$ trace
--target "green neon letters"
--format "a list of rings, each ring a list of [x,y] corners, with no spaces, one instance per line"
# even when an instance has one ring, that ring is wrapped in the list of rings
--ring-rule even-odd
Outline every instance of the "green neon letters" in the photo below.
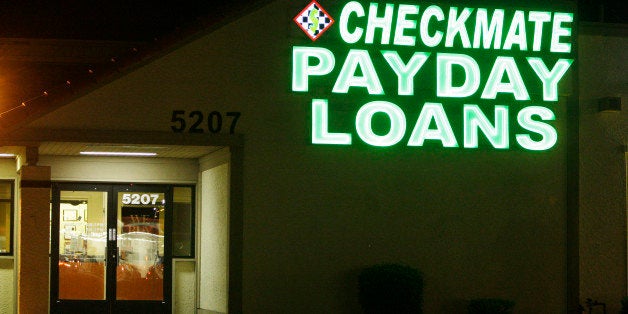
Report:
[[[308,91],[309,86],[308,81],[309,76],[314,75],[320,76],[328,74],[333,70],[335,61],[333,53],[325,48],[309,47],[293,47],[293,54],[292,91]],[[318,64],[314,66],[310,66],[309,59],[314,58],[318,59]]]
[[[463,98],[473,95],[480,85],[480,70],[478,64],[474,59],[467,55],[440,53],[437,54],[436,85],[436,93],[438,97],[450,97]],[[453,65],[459,66],[465,72],[465,80],[463,84],[459,86],[453,86]]]
[[[311,95],[311,142],[315,144],[336,145],[353,145],[355,141],[378,147],[404,145],[409,147],[438,146],[449,149],[459,148],[474,149],[485,146],[504,151],[516,147],[533,151],[550,150],[560,140],[554,123],[556,115],[551,107],[558,104],[560,83],[573,63],[572,42],[573,13],[547,10],[532,10],[434,5],[413,2],[401,3],[347,1],[333,16],[338,18],[334,28],[338,36],[331,40],[342,43],[345,49],[324,46],[325,39],[318,40],[315,45],[293,45],[292,50],[292,92]],[[353,102],[354,125],[339,125],[332,102],[339,98]]]
[[[363,105],[357,112],[355,120],[355,130],[359,138],[368,145],[386,147],[398,144],[404,137],[407,130],[407,122],[405,113],[398,105],[387,101],[372,101]],[[494,119],[489,119],[480,107],[474,104],[465,104],[463,108],[463,144],[465,148],[478,148],[480,133],[495,149],[506,149],[510,148],[509,108],[505,106],[494,106]],[[418,118],[408,138],[406,146],[424,146],[426,141],[438,143],[444,147],[454,148],[459,146],[451,124],[442,104],[426,102],[422,107]],[[551,121],[555,119],[553,112],[547,108],[539,106],[530,106],[522,109],[517,116],[517,121],[521,129],[529,133],[519,133],[515,135],[516,142],[524,149],[533,150],[546,150],[554,146],[557,141],[557,134],[555,129],[549,124],[543,121]],[[352,145],[352,134],[345,132],[329,132],[329,105],[327,99],[312,99],[312,144]],[[384,134],[377,134],[372,128],[374,116],[379,113],[381,118],[385,117],[390,126]],[[535,138],[541,137],[538,141],[531,139],[533,133]],[[541,120],[532,119],[537,115]]]
[[[497,57],[495,64],[491,71],[487,80],[487,83],[481,97],[485,99],[495,99],[498,92],[505,93],[513,93],[515,100],[530,100],[529,96],[522,78],[516,65],[514,58],[510,57]],[[503,83],[504,74],[506,74],[510,82]]]
[[[374,95],[378,95],[383,94],[383,88],[380,82],[369,54],[367,50],[350,50],[347,56],[346,61],[343,65],[332,91],[335,93],[347,93],[350,87],[363,87],[367,89],[369,94]],[[364,74],[361,76],[357,76],[356,71],[359,67]]]
[[[571,53],[571,44],[567,42],[571,36],[572,13],[543,11],[530,11],[516,10],[506,18],[505,9],[492,9],[490,21],[488,15],[489,9],[451,6],[446,12],[438,5],[431,5],[424,8],[420,5],[386,3],[382,5],[376,2],[371,2],[366,9],[359,1],[349,1],[342,9],[339,20],[339,32],[343,41],[348,44],[354,44],[361,41],[366,44],[390,44],[391,33],[393,38],[392,44],[398,46],[414,46],[433,47],[440,46],[448,48],[454,47],[510,50],[514,47],[521,51],[528,51],[527,43],[530,38],[533,45],[532,51],[541,51],[544,36],[550,31],[543,32],[546,23],[551,23],[551,35],[549,51],[556,53]],[[375,37],[378,32],[381,35],[378,42]],[[533,29],[530,35],[526,29]],[[502,36],[505,30],[506,36]]]
[[[399,142],[404,135],[406,128],[406,121],[405,116],[401,108],[391,102],[383,101],[373,101],[366,104],[359,109],[356,116],[356,120],[355,124],[357,133],[362,140],[366,143],[375,146],[391,146]],[[383,135],[379,135],[374,132],[372,128],[372,122],[373,116],[377,113],[384,113],[390,121],[390,127],[388,132]]]
[[[536,141],[532,140],[529,134],[517,134],[516,137],[517,142],[525,149],[534,150],[546,150],[554,146],[558,138],[556,130],[549,125],[532,119],[533,116],[538,116],[543,120],[554,120],[555,118],[554,113],[547,108],[539,106],[533,106],[522,109],[517,116],[518,123],[524,128],[530,131],[538,134],[542,136],[542,140]]]
[[[351,144],[351,134],[345,133],[330,133],[328,130],[328,103],[326,99],[312,99],[312,144],[328,144],[347,145]]]
[[[508,108],[504,106],[495,106],[495,110],[494,127],[477,105],[470,105],[468,104],[463,106],[464,124],[464,146],[474,148],[478,147],[478,130],[481,130],[490,142],[494,148],[505,149],[509,147],[508,135]]]
[[[430,56],[430,52],[415,52],[409,60],[404,62],[396,51],[384,50],[379,52],[387,62],[388,68],[376,69],[369,51],[360,49],[350,49],[336,79],[331,93],[347,94],[354,89],[364,89],[371,95],[385,95],[378,73],[395,74],[398,82],[397,95],[414,95],[414,80]],[[436,53],[436,97],[463,98],[476,95],[481,84],[481,70],[477,62],[470,55],[447,53]],[[310,76],[326,76],[334,70],[335,58],[333,52],[325,48],[294,46],[293,51],[292,90],[296,92],[307,92],[309,88]],[[512,94],[515,99],[521,101],[530,99],[528,92],[517,63],[513,57],[497,56],[480,95],[481,99],[495,99],[498,93]],[[557,101],[558,84],[572,63],[574,59],[559,59],[550,71],[541,58],[528,57],[525,62],[536,74],[539,80],[531,82],[542,84],[544,101]],[[464,74],[464,83],[454,87],[454,67],[461,69]],[[310,60],[315,60],[313,66]]]
[[[424,45],[428,47],[436,47],[442,40],[443,36],[443,32],[439,30],[435,30],[433,35],[430,35],[429,28],[431,22],[434,18],[438,22],[445,20],[444,13],[441,8],[435,5],[433,5],[426,8],[421,18],[420,25],[420,37]]]
[[[541,58],[527,57],[528,62],[539,78],[542,82],[543,86],[543,99],[546,101],[558,101],[557,89],[558,90],[557,84],[566,72],[573,61],[572,59],[559,59],[556,63],[551,71],[545,65]]]
[[[476,20],[474,35],[473,48],[480,48],[480,40],[482,40],[482,49],[491,49],[491,42],[493,42],[493,49],[500,49],[501,43],[504,15],[504,10],[498,9],[494,10],[489,26],[487,9],[480,8],[477,9]]]
[[[411,134],[408,142],[408,146],[423,146],[426,139],[427,140],[436,140],[441,142],[444,147],[458,147],[457,141],[454,135],[453,130],[448,120],[442,104],[438,103],[425,103],[421,111],[414,128]],[[433,121],[436,127],[435,129],[430,129],[430,123]]]
[[[398,80],[398,95],[413,95],[414,87],[414,78],[418,71],[425,63],[431,53],[425,52],[416,52],[406,64],[404,62],[396,51],[382,51],[383,56],[397,76]]]

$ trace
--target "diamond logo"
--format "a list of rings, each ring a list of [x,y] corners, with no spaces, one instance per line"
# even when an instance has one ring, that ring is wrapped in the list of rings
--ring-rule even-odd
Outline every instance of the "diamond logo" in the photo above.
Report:
[[[334,19],[324,10],[318,2],[314,0],[299,13],[293,20],[306,34],[313,42],[317,39],[334,23]]]

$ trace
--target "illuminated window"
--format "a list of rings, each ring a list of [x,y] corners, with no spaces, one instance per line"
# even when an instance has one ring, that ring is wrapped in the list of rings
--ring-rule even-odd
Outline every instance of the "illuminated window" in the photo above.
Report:
[[[173,240],[172,238],[173,248],[172,253],[173,257],[194,257],[194,192],[193,187],[187,186],[181,187],[174,187],[173,204]]]
[[[0,181],[0,255],[8,255],[12,254],[13,221],[13,181]]]

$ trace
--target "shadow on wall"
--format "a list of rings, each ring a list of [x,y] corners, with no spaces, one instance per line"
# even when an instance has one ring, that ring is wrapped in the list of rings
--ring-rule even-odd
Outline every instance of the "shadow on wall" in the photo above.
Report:
[[[418,270],[409,266],[398,264],[379,264],[365,268],[361,271],[358,277],[359,295],[359,301],[362,309],[365,314],[381,314],[386,313],[409,314],[418,314],[423,313],[423,276]]]
[[[410,266],[392,263],[374,265],[361,270],[358,276],[358,291],[359,303],[364,314],[423,314],[423,298],[424,282],[422,272]],[[450,305],[447,310],[450,313],[486,314],[512,314],[516,303],[512,300],[497,298],[479,298],[470,300],[458,300]]]

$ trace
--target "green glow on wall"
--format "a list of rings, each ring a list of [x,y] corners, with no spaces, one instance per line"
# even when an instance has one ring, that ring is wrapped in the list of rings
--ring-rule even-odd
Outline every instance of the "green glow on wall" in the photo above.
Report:
[[[443,147],[458,147],[458,144],[454,135],[453,130],[448,120],[442,104],[438,103],[425,103],[422,109],[408,142],[408,146],[423,146],[425,140],[438,140],[442,142]],[[429,129],[432,120],[437,128],[433,129]]]
[[[509,148],[508,110],[508,107],[504,106],[495,106],[495,122],[494,127],[478,106],[476,105],[467,104],[463,106],[464,118],[464,147],[469,148],[478,148],[478,129],[480,129],[487,138],[494,148],[501,149],[505,149]]]
[[[330,133],[328,130],[328,103],[326,99],[312,99],[312,144],[317,144],[350,145],[352,141],[351,134],[345,133]]]
[[[550,72],[541,58],[531,57],[527,57],[528,62],[541,81],[543,86],[543,101],[558,101],[558,83],[570,66],[574,59],[559,59]]]
[[[479,66],[475,60],[469,56],[460,54],[437,53],[436,92],[438,97],[449,97],[462,98],[470,96],[478,89],[480,82],[480,74]],[[460,66],[465,71],[465,82],[459,86],[453,86],[453,71],[452,69],[454,65]]]
[[[362,140],[369,145],[378,146],[391,146],[399,142],[404,136],[406,128],[406,120],[403,111],[395,104],[385,101],[372,101],[361,107],[357,113],[355,124],[357,133]],[[373,116],[377,113],[384,113],[390,120],[390,128],[388,133],[384,135],[379,135],[372,131],[372,122]]]
[[[519,145],[526,149],[539,151],[548,149],[552,147],[556,144],[558,137],[556,130],[551,125],[538,121],[532,119],[533,116],[538,116],[543,120],[554,120],[555,116],[553,112],[547,108],[539,106],[531,106],[523,109],[519,112],[517,118],[519,125],[525,129],[538,134],[543,138],[538,141],[534,141],[529,134],[517,134],[516,139]]]
[[[333,53],[327,49],[315,47],[293,47],[293,53],[292,86],[292,90],[307,92],[309,84],[308,79],[310,75],[315,75],[320,76],[328,74],[333,70],[335,61]],[[318,64],[310,67],[309,60],[311,58],[315,58],[318,60]]]
[[[397,76],[398,78],[398,95],[414,95],[414,77],[427,60],[430,54],[429,52],[415,52],[407,64],[404,64],[399,55],[396,51],[382,51],[383,56]]]
[[[512,57],[500,57],[497,58],[489,76],[485,87],[480,98],[489,99],[495,99],[498,92],[499,93],[512,93],[516,100],[529,100],[530,98],[522,78],[515,61]],[[509,82],[503,82],[504,74],[507,74]]]
[[[367,50],[350,50],[349,52],[334,86],[332,92],[337,93],[346,93],[349,91],[349,87],[364,87],[368,90],[369,94],[376,95],[384,94],[383,88],[380,82],[371,59]],[[364,76],[356,76],[356,71],[359,66]]]

